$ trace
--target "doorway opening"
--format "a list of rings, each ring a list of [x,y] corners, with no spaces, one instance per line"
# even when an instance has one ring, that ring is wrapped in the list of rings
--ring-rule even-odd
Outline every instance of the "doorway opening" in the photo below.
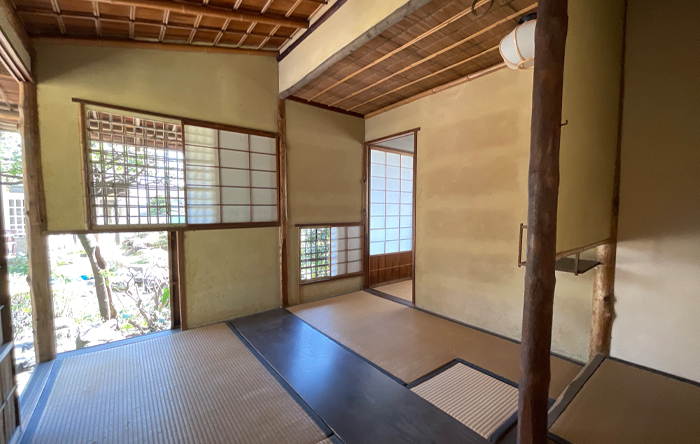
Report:
[[[415,193],[417,130],[413,130],[369,142],[365,146],[367,163],[366,167],[367,181],[366,204],[367,244],[365,250],[365,287],[371,289],[399,302],[415,304],[414,283],[415,259]]]
[[[49,251],[51,266],[57,353],[61,353],[95,346],[171,329],[174,323],[171,306],[177,303],[173,295],[171,273],[171,233],[159,232],[59,234],[49,236]]]

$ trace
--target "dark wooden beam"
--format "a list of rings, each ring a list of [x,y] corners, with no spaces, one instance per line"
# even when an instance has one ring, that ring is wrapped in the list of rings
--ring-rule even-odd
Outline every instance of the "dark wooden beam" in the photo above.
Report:
[[[233,21],[254,22],[271,25],[276,25],[293,28],[308,28],[308,21],[269,14],[263,14],[236,10],[206,5],[200,5],[193,3],[180,1],[162,0],[85,0],[92,2],[105,3],[122,6],[137,7],[177,13],[187,15],[211,17],[227,19]]]
[[[350,111],[340,108],[334,107],[319,103],[310,101],[294,96],[290,96],[285,99],[290,100],[300,103],[326,110],[360,118],[364,118],[364,115],[356,112]]]
[[[307,38],[322,24],[333,14],[342,6],[348,1],[346,0],[338,0],[318,19],[297,39],[288,47],[277,57],[277,61],[280,62],[293,50]]]
[[[24,82],[20,86],[20,121],[19,126],[22,137],[24,184],[26,219],[25,227],[27,235],[30,289],[31,293],[36,354],[38,362],[47,362],[56,358],[56,349],[53,302],[50,284],[51,277],[46,230],[46,217],[38,118],[37,93],[36,84]]]
[[[286,128],[286,111],[284,99],[278,99],[278,108],[277,121],[279,137],[279,165],[278,169],[279,173],[279,249],[280,271],[280,292],[281,306],[286,308],[289,304],[288,273],[288,258],[287,243],[288,225],[287,202],[287,151]]]
[[[547,440],[548,391],[551,377],[550,356],[555,279],[557,215],[559,180],[559,160],[565,47],[568,23],[567,0],[543,0],[539,2],[537,25],[535,35],[535,57],[530,156],[528,183],[527,260],[523,315],[519,398],[518,443],[523,444],[545,444]]]
[[[182,52],[192,52],[213,53],[249,55],[275,57],[278,51],[266,50],[260,50],[240,48],[233,48],[216,46],[193,45],[170,43],[146,42],[141,41],[74,37],[57,37],[33,37],[34,41],[71,45],[109,47],[133,49],[149,49]]]

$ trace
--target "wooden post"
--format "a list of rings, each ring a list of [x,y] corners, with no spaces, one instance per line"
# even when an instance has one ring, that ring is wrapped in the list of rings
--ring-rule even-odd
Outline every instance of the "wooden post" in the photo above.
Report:
[[[4,307],[0,310],[0,317],[2,324],[2,338],[1,345],[13,340],[13,330],[11,310],[11,296],[9,284],[9,274],[7,256],[7,249],[6,234],[3,214],[3,203],[2,199],[4,192],[0,186],[0,306]]]
[[[614,311],[614,290],[616,247],[615,243],[610,243],[597,247],[596,252],[596,260],[602,264],[597,267],[594,284],[593,304],[593,308],[589,349],[589,359],[593,359],[596,355],[600,354],[609,355],[610,351],[612,332],[612,327],[615,316]]]
[[[187,309],[186,286],[185,250],[185,231],[180,230],[175,233],[175,241],[177,245],[177,271],[178,279],[179,301],[180,328],[183,332],[188,329]]]
[[[278,99],[278,112],[277,119],[279,143],[279,221],[279,249],[280,271],[280,303],[281,307],[287,307],[289,303],[288,274],[288,256],[287,235],[288,225],[287,202],[287,151],[286,128],[286,112],[284,99]]]
[[[538,15],[535,36],[535,57],[530,157],[528,183],[527,258],[522,332],[521,365],[519,396],[518,442],[522,444],[545,444],[547,440],[547,423],[548,395],[550,379],[550,353],[555,281],[556,239],[559,178],[559,156],[561,125],[564,59],[568,20],[566,0],[541,0],[538,7]]]
[[[56,358],[56,350],[53,302],[50,283],[50,268],[47,237],[45,233],[46,229],[46,221],[43,179],[41,161],[36,84],[24,82],[20,84],[20,121],[19,126],[22,136],[25,205],[26,211],[26,225],[30,288],[32,301],[35,348],[38,362],[46,362]]]
[[[615,318],[614,304],[615,304],[614,288],[620,200],[621,153],[624,106],[625,82],[626,38],[627,24],[626,19],[623,28],[622,51],[621,57],[622,61],[620,81],[620,91],[618,107],[618,129],[612,203],[610,244],[599,246],[596,251],[596,260],[602,264],[597,268],[594,284],[592,315],[589,349],[589,361],[599,354],[610,355],[613,322]],[[625,0],[625,18],[627,14],[628,2]]]

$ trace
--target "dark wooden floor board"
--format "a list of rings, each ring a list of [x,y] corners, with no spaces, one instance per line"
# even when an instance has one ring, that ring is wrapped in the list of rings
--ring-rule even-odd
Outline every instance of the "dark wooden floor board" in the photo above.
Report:
[[[342,347],[284,309],[273,311],[234,320],[232,324],[242,335],[299,394],[346,444],[373,443],[414,443],[418,444],[441,443],[488,443],[486,440],[369,364],[356,354]]]

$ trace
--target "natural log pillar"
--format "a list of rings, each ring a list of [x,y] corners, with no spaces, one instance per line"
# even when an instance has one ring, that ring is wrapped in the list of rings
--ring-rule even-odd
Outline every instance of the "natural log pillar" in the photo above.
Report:
[[[596,252],[596,260],[602,264],[597,267],[594,284],[592,319],[589,349],[589,359],[593,359],[596,355],[600,354],[609,355],[611,346],[612,328],[615,317],[614,308],[614,284],[615,276],[616,244],[610,244],[598,246]]]
[[[288,231],[287,196],[287,152],[286,129],[286,112],[284,99],[278,99],[278,109],[277,120],[279,143],[279,164],[278,168],[279,174],[279,249],[280,271],[280,303],[281,307],[287,307],[289,304],[288,279],[288,264],[287,237]]]
[[[19,126],[22,136],[24,187],[25,196],[27,245],[29,264],[29,275],[33,314],[33,320],[36,356],[39,363],[55,359],[56,351],[53,302],[50,284],[50,268],[47,237],[45,233],[46,224],[43,177],[42,172],[37,105],[37,92],[36,85],[31,83],[20,83],[20,121]]]
[[[550,355],[555,276],[557,213],[559,180],[559,157],[562,105],[564,57],[568,21],[566,0],[541,0],[538,7],[538,15],[535,36],[535,57],[530,157],[528,182],[527,257],[522,333],[521,366],[519,393],[518,443],[523,444],[545,444],[547,440],[547,422],[548,394],[550,379]]]
[[[4,211],[2,198],[5,191],[0,188],[0,305],[3,307],[0,313],[0,317],[2,322],[2,340],[0,343],[4,344],[13,340],[13,329],[11,307],[11,296],[9,282],[9,273],[7,257],[7,249],[6,234],[3,217]]]

